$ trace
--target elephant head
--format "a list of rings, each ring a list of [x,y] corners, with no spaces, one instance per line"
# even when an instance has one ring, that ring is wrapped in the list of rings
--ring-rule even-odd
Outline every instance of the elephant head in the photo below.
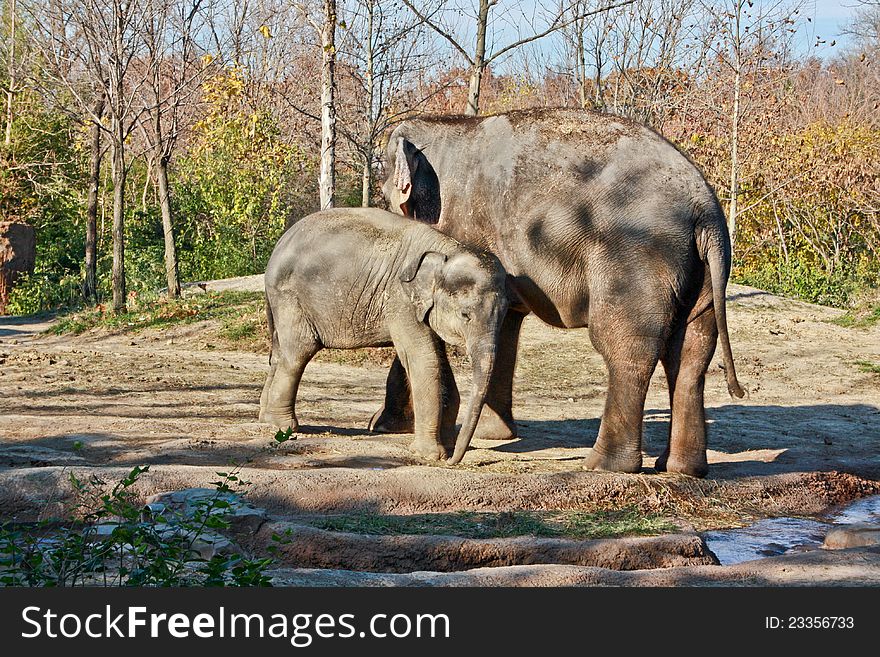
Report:
[[[418,321],[426,322],[437,335],[447,343],[465,347],[472,365],[472,391],[470,401],[455,446],[454,453],[449,462],[454,465],[461,460],[469,445],[479,419],[496,359],[500,329],[508,307],[505,270],[494,255],[466,250],[449,257],[434,251],[428,251],[415,258],[400,275],[400,281],[412,300]]]
[[[429,224],[436,224],[439,220],[441,204],[438,178],[434,169],[422,151],[417,148],[405,138],[401,137],[388,146],[388,161],[390,174],[383,185],[383,193],[389,204],[390,210]]]

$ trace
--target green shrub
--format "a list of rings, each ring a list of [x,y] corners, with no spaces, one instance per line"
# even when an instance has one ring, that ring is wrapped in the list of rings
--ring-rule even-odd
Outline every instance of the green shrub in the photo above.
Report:
[[[195,550],[197,541],[205,541],[206,532],[224,531],[230,527],[229,516],[231,506],[226,497],[232,486],[241,482],[235,473],[218,473],[222,478],[214,483],[216,493],[197,502],[192,513],[172,524],[161,514],[150,513],[137,503],[132,487],[150,467],[134,467],[128,475],[108,490],[95,475],[84,481],[71,474],[70,480],[78,497],[79,516],[77,520],[47,521],[24,526],[7,523],[0,527],[0,585],[37,587],[103,585],[108,586],[269,586],[271,582],[265,571],[273,562],[268,558],[252,560],[236,554],[228,555],[215,554],[209,559],[201,558]],[[111,530],[101,535],[98,528]]]

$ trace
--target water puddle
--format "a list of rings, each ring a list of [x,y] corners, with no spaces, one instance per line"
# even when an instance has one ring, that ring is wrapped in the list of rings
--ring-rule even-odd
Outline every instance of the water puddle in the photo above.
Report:
[[[715,553],[722,565],[731,565],[764,557],[781,555],[786,553],[816,549],[821,545],[826,535],[834,526],[868,522],[880,523],[880,494],[858,500],[838,511],[831,513],[825,519],[774,518],[761,520],[748,527],[707,532],[703,536],[709,548]]]

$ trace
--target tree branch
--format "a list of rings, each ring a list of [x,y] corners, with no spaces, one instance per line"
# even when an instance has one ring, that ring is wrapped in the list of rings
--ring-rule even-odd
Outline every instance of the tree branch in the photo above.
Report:
[[[474,64],[474,60],[460,44],[456,41],[452,35],[445,31],[417,9],[409,0],[402,0],[405,5],[423,22],[445,39],[462,55],[472,67]],[[629,0],[630,3],[636,0]]]

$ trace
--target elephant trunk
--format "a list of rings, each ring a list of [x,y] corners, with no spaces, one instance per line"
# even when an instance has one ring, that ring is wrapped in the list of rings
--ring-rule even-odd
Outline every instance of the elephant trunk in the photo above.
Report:
[[[457,438],[453,455],[448,462],[453,465],[460,462],[468,448],[476,428],[486,396],[494,365],[497,348],[497,339],[493,341],[483,340],[469,346],[468,351],[473,368],[472,389],[469,405]]]

